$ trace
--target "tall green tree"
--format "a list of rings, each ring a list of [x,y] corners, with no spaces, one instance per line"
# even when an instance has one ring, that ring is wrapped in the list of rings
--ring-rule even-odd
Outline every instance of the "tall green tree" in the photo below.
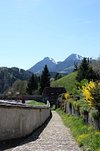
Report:
[[[27,93],[31,95],[35,92],[34,91],[38,89],[38,80],[36,76],[37,75],[32,74],[32,75],[28,82],[27,87]]]
[[[45,87],[50,87],[50,75],[47,65],[45,65],[45,66],[40,79],[40,93],[41,95]]]
[[[84,58],[83,58],[82,63],[81,63],[79,68],[78,71],[76,79],[80,82],[81,80],[86,79],[89,81],[91,80],[95,80],[96,79],[96,75],[94,71],[93,72],[93,68],[91,63],[92,62],[88,60],[90,59]]]
[[[97,80],[100,80],[100,56],[98,59],[93,62],[93,69],[97,77]]]

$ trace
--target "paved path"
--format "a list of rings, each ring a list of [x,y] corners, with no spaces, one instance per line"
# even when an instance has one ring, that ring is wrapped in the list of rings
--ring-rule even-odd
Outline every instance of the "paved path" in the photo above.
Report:
[[[43,131],[42,132],[38,137],[38,138],[32,141],[33,140],[26,142],[28,143],[24,143],[24,144],[11,149],[6,150],[9,151],[80,151],[80,149],[73,138],[70,132],[69,128],[65,127],[59,115],[54,111],[52,113],[53,115],[50,121]],[[33,136],[34,138],[34,133]]]

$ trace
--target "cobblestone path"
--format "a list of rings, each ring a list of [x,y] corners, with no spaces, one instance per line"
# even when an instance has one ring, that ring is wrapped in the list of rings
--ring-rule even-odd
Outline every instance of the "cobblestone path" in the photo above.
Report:
[[[81,151],[81,150],[76,143],[71,134],[69,128],[65,127],[59,115],[54,111],[52,113],[52,117],[50,121],[43,131],[42,132],[38,137],[38,138],[32,141],[33,140],[26,142],[28,143],[24,143],[24,144],[11,149],[6,150],[9,151]],[[34,133],[33,136],[34,138]]]

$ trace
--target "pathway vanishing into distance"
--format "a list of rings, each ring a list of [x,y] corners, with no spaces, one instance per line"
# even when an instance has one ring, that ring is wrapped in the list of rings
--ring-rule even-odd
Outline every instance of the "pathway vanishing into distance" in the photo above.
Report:
[[[54,111],[52,113],[52,117],[51,119],[45,127],[40,133],[39,130],[31,135],[31,136],[27,138],[16,147],[8,149],[5,150],[8,151],[81,151],[77,144],[73,138],[69,129],[70,128],[65,127],[59,115]]]

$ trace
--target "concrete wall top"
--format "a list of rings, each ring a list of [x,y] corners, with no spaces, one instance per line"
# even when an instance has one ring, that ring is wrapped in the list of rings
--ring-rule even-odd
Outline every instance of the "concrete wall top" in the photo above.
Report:
[[[40,126],[47,120],[50,115],[50,107],[48,105],[40,106],[34,106],[34,107],[24,104],[18,104],[4,103],[0,103],[0,141],[5,140],[13,139],[18,138],[20,138],[28,135],[33,132],[33,130],[37,129]]]
[[[43,105],[39,106],[32,106],[24,104],[20,104],[14,103],[15,104],[7,103],[0,103],[0,109],[1,107],[4,108],[21,108],[34,109],[49,109],[49,106],[47,105],[45,105],[41,106]]]

